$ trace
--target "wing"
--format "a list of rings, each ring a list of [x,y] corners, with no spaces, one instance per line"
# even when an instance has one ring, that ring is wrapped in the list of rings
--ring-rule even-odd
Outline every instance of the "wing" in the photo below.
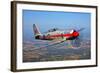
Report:
[[[54,46],[59,44],[59,45],[64,42],[65,42],[65,40],[61,41],[55,41],[53,40],[52,42],[48,42],[50,43],[45,46],[41,46],[41,47],[34,48],[34,50],[37,49],[41,49],[46,48],[50,46]]]
[[[66,48],[70,48],[74,49],[78,47],[79,45],[79,41],[77,40],[72,41],[74,40],[63,40],[59,39],[59,40],[46,41],[43,40],[42,42],[38,43],[38,46],[40,43],[40,46],[38,47],[32,47],[35,48],[31,50],[41,49],[45,48],[58,46],[63,46],[60,44],[64,43],[66,44]],[[41,46],[41,43],[43,45],[44,41],[46,44],[44,45],[46,46]],[[34,45],[36,45],[35,43]],[[67,43],[65,43],[65,42],[66,42]]]

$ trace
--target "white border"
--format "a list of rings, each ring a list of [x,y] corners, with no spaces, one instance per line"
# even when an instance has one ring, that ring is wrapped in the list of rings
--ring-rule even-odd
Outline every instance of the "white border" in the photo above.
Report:
[[[43,68],[58,67],[62,67],[67,66],[65,67],[71,66],[75,66],[90,65],[95,65],[96,61],[95,60],[96,56],[95,52],[96,54],[96,50],[95,46],[96,48],[95,42],[96,44],[96,38],[95,34],[96,32],[95,30],[96,26],[95,22],[96,24],[96,13],[95,8],[88,8],[72,7],[67,7],[53,6],[35,5],[21,4],[17,4],[17,69],[30,69],[34,68],[32,69],[39,68]],[[91,33],[92,31],[91,36],[91,59],[89,60],[79,60],[75,61],[77,60],[69,61],[63,61],[47,62],[41,62],[27,63],[23,63],[22,58],[23,57],[22,54],[22,11],[23,9],[32,10],[44,10],[49,11],[47,10],[52,11],[58,11],[73,12],[87,12],[91,13]]]

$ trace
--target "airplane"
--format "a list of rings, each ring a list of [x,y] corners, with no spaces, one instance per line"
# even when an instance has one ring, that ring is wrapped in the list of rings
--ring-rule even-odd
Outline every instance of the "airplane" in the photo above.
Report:
[[[80,34],[79,32],[83,30],[85,28],[82,28],[78,30],[73,29],[68,32],[67,32],[63,30],[57,29],[59,28],[54,28],[49,30],[44,34],[41,33],[37,25],[35,24],[33,24],[33,30],[35,37],[35,39],[40,40],[44,40],[53,41],[53,44],[48,44],[50,45],[44,46],[46,47],[54,45],[59,44],[63,42],[68,41],[72,48],[76,48],[74,47],[73,47],[70,41],[73,40],[75,40],[75,42],[78,48],[80,44],[79,38],[77,38],[81,35]],[[43,48],[43,47],[42,46],[42,48]]]

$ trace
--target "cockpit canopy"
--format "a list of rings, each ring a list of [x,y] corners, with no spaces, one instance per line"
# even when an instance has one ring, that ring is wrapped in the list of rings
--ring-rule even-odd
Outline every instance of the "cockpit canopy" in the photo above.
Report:
[[[48,32],[51,32],[59,30],[58,28],[55,28],[48,30]]]

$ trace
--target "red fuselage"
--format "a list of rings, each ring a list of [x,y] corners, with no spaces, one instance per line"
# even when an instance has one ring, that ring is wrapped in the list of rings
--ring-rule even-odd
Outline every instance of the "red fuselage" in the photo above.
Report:
[[[75,31],[72,33],[59,34],[47,35],[43,35],[36,37],[36,39],[47,40],[53,40],[59,38],[66,38],[66,40],[72,40],[79,36],[79,32]]]

